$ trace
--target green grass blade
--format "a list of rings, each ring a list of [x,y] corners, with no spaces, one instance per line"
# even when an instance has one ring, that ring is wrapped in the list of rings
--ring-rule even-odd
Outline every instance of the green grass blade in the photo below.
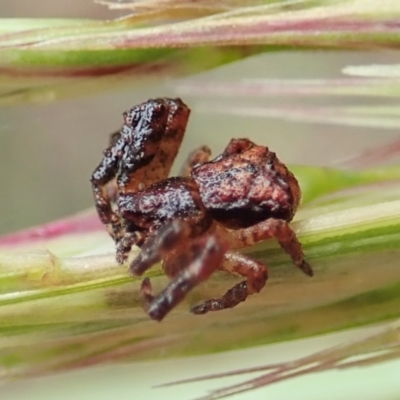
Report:
[[[307,255],[315,270],[315,275],[311,280],[297,271],[273,241],[258,245],[245,251],[270,265],[270,279],[265,290],[229,312],[210,314],[206,318],[193,316],[188,311],[189,307],[205,298],[217,296],[236,281],[232,276],[219,273],[192,293],[161,325],[149,320],[141,308],[139,289],[140,281],[127,276],[124,267],[115,267],[111,241],[103,231],[67,235],[43,241],[2,246],[0,253],[0,362],[9,374],[23,376],[117,360],[134,360],[213,352],[291,339],[388,320],[400,316],[400,272],[398,265],[400,233],[400,189],[390,180],[399,176],[399,168],[354,172],[307,167],[297,167],[296,171],[303,185],[306,200],[294,223]],[[157,291],[167,283],[159,268],[154,268],[150,275]],[[359,185],[383,180],[387,181],[385,190],[378,195],[376,187]],[[332,182],[332,187],[314,184],[328,179]],[[90,255],[90,249],[97,249],[103,255]],[[32,250],[39,245],[47,251]],[[331,192],[348,187],[347,191]],[[74,242],[82,243],[77,248]]]

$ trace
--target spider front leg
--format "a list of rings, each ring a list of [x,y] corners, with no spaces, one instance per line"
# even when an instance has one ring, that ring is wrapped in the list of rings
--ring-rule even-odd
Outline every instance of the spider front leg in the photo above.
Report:
[[[123,154],[117,181],[120,192],[133,192],[165,179],[169,176],[170,170],[177,154],[184,136],[190,112],[189,108],[179,99],[160,98],[160,99],[150,100],[135,107],[123,115],[128,126],[124,135],[129,143],[128,149]],[[129,132],[130,122],[135,120],[134,129]]]
[[[223,262],[219,269],[235,274],[246,277],[248,279],[239,283],[234,286],[229,290],[219,299],[210,299],[192,308],[191,312],[195,314],[204,314],[210,311],[217,311],[234,307],[241,302],[245,301],[248,296],[261,291],[265,284],[268,278],[268,271],[265,265],[249,257],[239,253],[229,251],[225,253]]]
[[[116,259],[119,264],[122,264],[127,261],[129,254],[133,245],[138,245],[143,242],[145,236],[141,233],[136,231],[134,232],[124,232],[123,236],[117,241],[116,248]]]
[[[102,223],[106,226],[107,230],[114,239],[120,226],[120,219],[117,213],[112,208],[110,194],[107,185],[115,176],[117,171],[119,158],[117,149],[110,147],[104,151],[104,157],[102,161],[94,171],[91,177],[92,188],[97,212]]]
[[[153,319],[160,321],[178,304],[183,300],[187,293],[200,283],[208,279],[211,274],[220,266],[226,249],[215,235],[204,235],[191,238],[192,229],[190,225],[178,220],[176,220],[160,229],[157,234],[145,243],[140,254],[131,264],[131,272],[136,275],[141,275],[156,262],[163,259],[168,266],[168,270],[175,275],[167,287],[156,296],[152,295],[150,280],[146,277],[143,281],[141,289],[147,313]],[[188,245],[186,241],[191,237]]]
[[[270,218],[251,227],[235,231],[229,232],[221,228],[221,232],[219,232],[229,244],[230,248],[238,249],[250,246],[270,238],[276,238],[283,250],[289,254],[294,264],[308,276],[313,276],[313,270],[306,260],[300,243],[297,238],[296,234],[287,221],[279,219]]]
[[[145,186],[149,185],[169,177],[171,168],[180,148],[185,132],[190,113],[190,109],[179,99],[165,99],[169,110],[164,136],[159,148],[153,160],[146,168],[143,182]]]

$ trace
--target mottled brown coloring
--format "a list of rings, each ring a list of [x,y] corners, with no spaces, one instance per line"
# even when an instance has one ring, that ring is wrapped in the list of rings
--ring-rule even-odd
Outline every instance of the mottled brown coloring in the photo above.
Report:
[[[132,246],[137,244],[142,250],[130,264],[131,274],[141,275],[154,264],[161,261],[165,272],[172,280],[159,295],[153,296],[150,280],[145,277],[141,288],[145,309],[151,318],[160,321],[198,284],[208,279],[215,270],[219,269],[246,278],[229,290],[220,298],[207,300],[191,310],[195,315],[233,307],[263,288],[268,278],[267,266],[235,250],[275,237],[283,249],[291,256],[293,263],[307,275],[312,276],[312,269],[306,261],[299,242],[289,223],[295,214],[301,195],[297,180],[282,162],[266,146],[259,146],[247,139],[233,139],[219,156],[210,161],[211,151],[205,145],[190,154],[179,177],[168,178],[171,167],[181,144],[190,112],[189,108],[179,99],[162,99],[148,100],[123,114],[125,123],[120,131],[112,134],[103,159],[91,177],[96,208],[101,220],[116,243],[116,258],[119,263],[126,262]]]

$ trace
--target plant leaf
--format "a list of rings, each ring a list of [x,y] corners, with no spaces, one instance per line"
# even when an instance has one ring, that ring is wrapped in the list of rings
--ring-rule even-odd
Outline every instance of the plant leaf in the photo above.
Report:
[[[389,0],[383,0],[378,3],[371,0],[359,0],[327,2],[304,1],[271,3],[253,2],[247,7],[240,7],[241,2],[220,3],[234,8],[228,10],[212,9],[215,14],[179,22],[164,21],[157,26],[145,26],[131,18],[109,21],[67,20],[58,21],[32,20],[0,20],[0,101],[7,106],[22,101],[53,101],[60,98],[89,92],[80,86],[83,78],[92,80],[91,89],[94,93],[98,77],[115,76],[121,78],[121,83],[128,77],[140,83],[144,77],[158,79],[167,76],[180,76],[204,70],[268,50],[297,47],[310,48],[369,48],[398,46],[400,41],[397,20],[400,14],[400,6]],[[116,87],[115,80],[101,86],[102,91]],[[172,2],[164,2],[166,9],[172,6]],[[180,3],[192,5],[190,1]],[[135,3],[136,8],[142,3]],[[195,9],[202,8],[198,4]]]
[[[331,369],[344,369],[354,367],[360,367],[394,359],[400,357],[400,329],[397,321],[382,329],[377,333],[371,335],[366,338],[358,339],[348,343],[292,361],[276,364],[268,364],[263,366],[234,371],[178,381],[160,385],[157,387],[163,387],[186,383],[196,382],[200,381],[256,372],[268,371],[260,376],[234,385],[225,387],[221,389],[214,390],[208,395],[195,399],[198,400],[213,400],[220,399],[266,386],[296,377],[312,373],[325,371]]]
[[[113,243],[101,227],[94,225],[89,213],[73,219],[0,240],[0,363],[9,376],[28,376],[79,367],[107,361],[174,356],[212,352],[285,340],[386,320],[400,316],[400,275],[397,265],[400,219],[399,188],[390,181],[400,175],[398,167],[356,172],[312,167],[298,167],[294,170],[301,181],[305,197],[304,207],[298,212],[294,226],[304,246],[305,253],[315,269],[315,276],[312,280],[300,275],[274,243],[264,243],[245,250],[258,259],[268,261],[271,277],[266,289],[230,312],[198,318],[188,313],[188,308],[202,299],[217,296],[236,281],[231,276],[219,273],[195,291],[160,326],[147,318],[140,305],[139,280],[127,276],[124,267],[115,266]],[[161,270],[155,267],[149,274],[158,290],[166,284]],[[385,182],[385,190],[378,192],[372,182]],[[341,189],[352,187],[353,191],[335,192],[334,198],[325,195]],[[322,184],[328,181],[333,185]]]

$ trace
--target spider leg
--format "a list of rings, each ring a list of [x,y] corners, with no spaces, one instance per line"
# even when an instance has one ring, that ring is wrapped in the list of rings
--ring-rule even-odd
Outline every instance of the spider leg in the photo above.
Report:
[[[180,176],[191,176],[192,171],[194,166],[200,163],[204,163],[209,161],[210,160],[211,152],[210,148],[207,146],[201,146],[190,153],[182,167],[180,172]]]
[[[91,179],[96,208],[101,221],[106,227],[111,236],[116,240],[122,235],[122,229],[120,217],[112,208],[112,202],[118,195],[112,194],[107,186],[117,175],[117,187],[119,192],[127,190],[128,188],[136,190],[144,173],[144,167],[150,163],[159,148],[168,118],[167,108],[164,99],[155,99],[141,104],[124,113],[125,122],[120,131],[111,134],[109,140],[109,147],[105,150],[103,159],[92,175]]]
[[[225,247],[215,235],[203,235],[191,239],[188,244],[186,239],[190,238],[192,233],[190,225],[179,220],[176,220],[160,229],[156,235],[145,242],[139,255],[131,264],[131,272],[137,275],[141,275],[156,262],[166,257],[169,269],[175,271],[173,280],[156,296],[152,296],[150,279],[144,278],[141,289],[144,301],[144,307],[151,318],[160,321],[179,303],[183,300],[187,293],[200,283],[208,279],[211,274],[219,267],[222,262],[225,251]]]
[[[92,174],[91,179],[93,193],[97,212],[101,221],[106,227],[111,236],[113,236],[113,229],[112,225],[119,223],[119,216],[113,211],[111,203],[112,203],[112,194],[110,198],[110,192],[107,187],[107,184],[114,178],[118,168],[118,162],[119,158],[118,153],[114,148],[110,147],[104,151],[104,158]]]
[[[231,249],[239,249],[245,247],[247,247],[270,238],[276,238],[283,250],[289,254],[294,264],[308,276],[313,276],[313,270],[306,260],[300,243],[297,238],[296,234],[286,220],[276,219],[271,218],[261,222],[251,227],[235,231],[227,231],[220,228],[219,234],[221,235],[228,244]]]
[[[148,238],[141,248],[141,252],[139,254],[130,264],[130,270],[132,274],[140,276],[148,269],[152,267],[156,263],[163,259],[180,244],[182,240],[189,237],[192,232],[192,229],[190,225],[178,219],[176,219],[170,223],[162,226],[155,235]]]
[[[223,262],[219,269],[246,277],[247,279],[235,285],[230,289],[219,299],[210,299],[192,308],[191,312],[195,314],[203,314],[209,311],[217,311],[228,308],[232,308],[241,302],[245,301],[248,296],[261,291],[265,284],[268,278],[268,271],[265,265],[245,255],[238,253],[229,251],[225,253]]]
[[[179,99],[164,98],[151,100],[133,108],[124,114],[126,122],[125,128],[126,132],[125,136],[129,138],[130,144],[123,156],[123,162],[120,166],[118,184],[120,191],[133,192],[167,178],[182,141],[190,113],[190,109]],[[112,134],[110,141],[116,140]],[[134,126],[130,126],[131,121],[134,121]],[[165,111],[160,112],[162,106]]]
[[[160,145],[153,159],[144,172],[143,183],[146,186],[169,177],[171,168],[176,157],[182,142],[190,113],[190,109],[179,99],[165,99],[169,110],[165,131]]]
[[[134,232],[128,232],[123,235],[117,242],[116,247],[116,259],[119,264],[122,264],[127,261],[130,251],[133,245],[141,243],[143,240],[143,234],[136,231]]]
[[[184,261],[189,261],[185,268],[178,273],[165,289],[160,292],[156,297],[151,294],[151,286],[150,281],[147,277],[143,280],[141,289],[145,303],[145,308],[149,316],[153,319],[160,321],[178,304],[182,301],[187,294],[196,286],[209,278],[212,273],[219,267],[223,259],[223,255],[225,250],[221,245],[216,236],[203,236],[193,240],[189,247],[185,251]],[[177,260],[180,260],[178,255]]]

